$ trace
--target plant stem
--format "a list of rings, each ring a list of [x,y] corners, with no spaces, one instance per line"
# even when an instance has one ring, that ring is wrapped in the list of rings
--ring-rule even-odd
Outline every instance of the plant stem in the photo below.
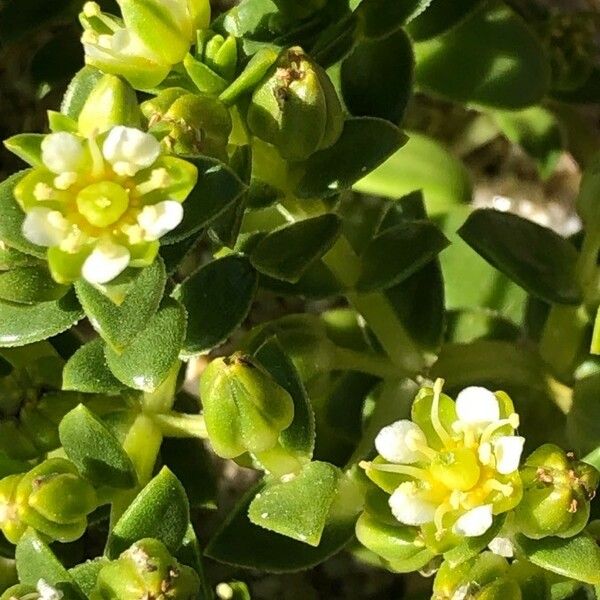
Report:
[[[174,438],[192,438],[207,439],[208,435],[203,415],[185,414],[173,412],[163,414],[158,414],[153,416],[154,421],[160,429],[163,436]]]
[[[379,354],[362,352],[336,346],[334,358],[334,369],[356,371],[376,376],[381,378],[392,377],[397,377],[402,374],[399,368],[390,361],[386,356]]]
[[[154,392],[144,393],[142,399],[142,405],[144,412],[151,413],[164,413],[170,411],[175,401],[175,396],[178,376],[181,363],[178,360],[173,366],[166,379]]]

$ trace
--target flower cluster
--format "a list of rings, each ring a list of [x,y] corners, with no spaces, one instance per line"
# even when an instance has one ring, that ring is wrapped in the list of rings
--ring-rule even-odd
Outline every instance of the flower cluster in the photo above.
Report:
[[[197,169],[187,161],[169,156],[163,156],[159,142],[152,136],[138,129],[118,125],[101,134],[84,137],[75,133],[61,132],[49,134],[42,140],[40,163],[17,184],[14,195],[26,214],[22,233],[32,243],[48,248],[47,256],[52,277],[60,283],[69,283],[81,277],[94,284],[107,284],[129,267],[145,267],[153,262],[158,252],[160,238],[178,226],[183,217],[182,204],[196,183]]]
[[[518,469],[525,439],[515,434],[519,419],[508,396],[501,392],[494,393],[482,387],[469,387],[459,393],[455,402],[441,392],[442,381],[438,380],[432,388],[424,388],[416,397],[412,410],[412,420],[400,420],[381,430],[375,442],[379,456],[371,463],[362,463],[370,478],[390,491],[389,506],[395,518],[402,524],[421,527],[424,533],[439,541],[458,536],[470,537],[481,536],[489,530],[493,523],[494,516],[512,509],[520,502],[523,487]]]

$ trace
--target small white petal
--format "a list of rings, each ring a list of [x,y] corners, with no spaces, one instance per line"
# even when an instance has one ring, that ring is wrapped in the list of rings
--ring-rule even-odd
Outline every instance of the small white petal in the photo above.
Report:
[[[148,240],[157,240],[168,232],[173,230],[181,223],[184,213],[182,205],[178,202],[169,200],[152,205],[145,206],[138,216],[138,223],[144,231]]]
[[[470,583],[465,583],[467,584],[460,585],[454,592],[450,600],[467,600],[470,596],[472,587]]]
[[[99,243],[85,261],[82,268],[82,276],[90,283],[104,284],[110,282],[127,268],[130,260],[130,254],[127,248],[107,240]]]
[[[459,518],[454,525],[453,530],[456,534],[468,537],[477,537],[484,534],[491,526],[493,520],[491,503],[474,508],[468,511]]]
[[[459,420],[471,424],[483,424],[495,422],[500,419],[500,409],[498,401],[494,393],[485,388],[472,386],[466,388],[459,393],[456,399],[456,412]]]
[[[488,465],[491,463],[493,454],[492,453],[492,447],[489,442],[485,442],[480,444],[478,450],[478,456],[480,463],[484,465]]]
[[[415,444],[427,446],[427,440],[424,433],[418,425],[409,420],[399,420],[392,424],[383,428],[376,437],[375,442],[375,446],[379,454],[386,460],[392,463],[407,464],[411,464],[423,459],[423,455],[415,449]]]
[[[407,525],[418,526],[433,521],[436,509],[436,505],[421,498],[417,486],[412,482],[406,482],[401,484],[393,493],[388,500],[389,505],[394,516],[399,521]]]
[[[85,156],[83,140],[73,134],[64,132],[60,132],[47,135],[41,143],[42,155],[42,160],[45,166],[51,171],[59,175],[66,172],[75,172],[81,167]]]
[[[63,592],[51,586],[43,579],[39,579],[36,587],[39,595],[39,600],[61,600],[63,597]]]
[[[160,144],[154,137],[137,129],[123,126],[117,126],[112,128],[104,142],[102,152],[107,161],[111,163],[114,171],[120,175],[133,176],[140,170],[151,166],[158,158],[160,154]]]
[[[507,558],[512,558],[514,555],[514,548],[511,540],[506,537],[501,537],[499,536],[494,538],[489,542],[488,547],[492,552],[500,556]]]
[[[494,441],[494,453],[496,460],[496,470],[501,474],[510,474],[518,469],[523,449],[525,438],[518,436],[503,436]]]
[[[47,247],[57,246],[64,240],[68,233],[69,225],[67,221],[60,212],[45,208],[34,208],[27,213],[23,222],[22,231],[25,238],[34,244]]]

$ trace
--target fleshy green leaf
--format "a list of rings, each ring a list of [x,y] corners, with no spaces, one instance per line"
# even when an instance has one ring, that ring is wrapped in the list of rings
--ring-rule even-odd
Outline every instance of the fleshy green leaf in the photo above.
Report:
[[[296,194],[302,198],[308,198],[330,196],[350,187],[372,170],[381,164],[407,141],[407,137],[394,125],[385,120],[365,117],[347,119],[341,136],[333,146],[312,155],[305,164],[304,174],[297,187]]]
[[[184,210],[184,216],[180,225],[172,232],[161,238],[161,242],[167,244],[180,241],[198,232],[233,205],[236,201],[245,191],[246,187],[234,171],[218,160],[206,157],[184,157],[198,168],[198,182],[183,204]]]
[[[367,39],[358,43],[341,64],[341,88],[346,106],[353,115],[383,118],[396,123],[400,122],[406,108],[412,89],[414,62],[411,42],[404,30],[400,29],[384,38],[371,40]],[[403,3],[395,2],[397,6]]]
[[[98,338],[87,343],[76,351],[67,362],[63,371],[63,382],[62,389],[82,392],[86,393],[117,394],[126,387],[117,380],[107,366],[104,352],[105,344],[102,339]]]
[[[417,272],[438,255],[449,243],[443,234],[435,225],[427,221],[415,221],[401,224],[386,230],[374,238],[367,247],[362,258],[362,269],[357,288],[363,292],[389,288],[402,282]]]
[[[138,540],[145,538],[154,538],[163,542],[170,552],[176,552],[182,544],[188,528],[189,518],[189,508],[185,490],[179,481],[168,468],[163,468],[140,492],[116,524],[111,533],[107,544],[106,555],[111,559],[115,559],[125,550]]]
[[[44,138],[44,134],[25,133],[16,135],[4,141],[4,144],[9,151],[16,155],[30,165],[36,167],[42,165],[41,156],[41,145]]]
[[[337,492],[338,481],[341,476],[341,471],[332,465],[322,462],[311,462],[292,478],[266,482],[265,486],[251,503],[248,512],[250,520],[255,524],[264,528],[316,547],[320,544],[322,534],[327,522],[329,512]]]
[[[409,139],[405,146],[398,151],[379,167],[354,185],[355,190],[368,194],[384,196],[395,199],[419,189],[422,190],[427,207],[428,214],[433,215],[447,212],[452,206],[471,202],[472,186],[469,175],[464,165],[450,154],[439,142],[421,134],[409,132]]]
[[[174,296],[186,307],[188,314],[187,331],[182,351],[188,356],[208,351],[223,342],[238,327],[248,314],[257,288],[257,275],[247,259],[241,256],[232,255],[209,263],[186,280],[175,289]]]
[[[600,584],[600,550],[592,537],[584,532],[576,536],[565,539],[554,537],[549,537],[538,540],[529,539],[522,535],[517,536],[517,544],[528,560],[542,568],[578,581],[595,585]]]
[[[70,292],[57,301],[46,302],[30,305],[18,304],[0,301],[0,347],[10,347],[21,346],[49,338],[63,332],[79,321],[83,316],[83,311],[77,301],[74,292]]]
[[[507,109],[520,109],[539,102],[549,89],[550,71],[544,50],[535,35],[521,18],[502,2],[484,3],[464,20],[443,35],[415,45],[416,65],[416,82],[425,91],[446,97],[454,101]]]
[[[35,265],[15,268],[5,272],[0,272],[0,299],[21,304],[32,304],[59,300],[69,291],[69,287],[59,284],[54,281],[45,265]]]
[[[42,578],[47,584],[62,592],[64,600],[84,600],[85,596],[78,587],[73,578],[60,562],[45,542],[40,538],[36,532],[30,529],[23,535],[18,544],[16,550],[17,569],[21,583],[35,587]]]
[[[109,561],[105,557],[101,557],[80,564],[73,568],[69,569],[70,574],[76,583],[88,598],[94,588],[100,571]]]
[[[483,209],[473,212],[459,231],[460,236],[485,259],[534,296],[551,303],[575,304],[580,301],[581,295],[575,276],[575,269],[578,253],[573,245],[553,231],[512,214],[489,209]]]
[[[149,320],[146,328],[140,332],[130,345],[125,348],[121,354],[107,346],[105,350],[105,354],[109,368],[120,381],[132,388],[148,392],[154,391],[166,378],[177,360],[185,336],[186,316],[184,308],[177,302],[171,299],[166,299],[156,314]]]
[[[395,31],[406,22],[412,20],[419,14],[426,9],[432,0],[363,0],[360,4],[356,12],[361,22],[361,33],[368,38],[378,38],[386,36]]]
[[[148,322],[156,312],[163,295],[166,281],[166,274],[164,264],[159,258],[150,266],[139,271],[124,300],[121,304],[117,305],[104,294],[84,280],[79,280],[76,285],[77,294],[84,309],[92,325],[105,341],[116,351],[121,351],[134,340],[136,336],[147,326]]]
[[[91,92],[95,86],[104,75],[101,71],[91,66],[87,65],[77,72],[71,81],[63,98],[61,106],[61,112],[67,116],[75,120],[78,118],[81,111]]]
[[[95,486],[108,486],[113,488],[126,489],[132,488],[137,482],[136,472],[131,460],[115,436],[111,433],[110,429],[82,404],[65,415],[60,424],[59,431],[61,443],[68,457],[78,468],[81,474]]]
[[[0,220],[0,240],[9,246],[23,253],[40,258],[45,258],[46,254],[45,249],[30,242],[23,236],[22,231],[25,214],[16,201],[14,197],[14,190],[16,186],[29,171],[21,171],[8,178],[0,184],[0,212],[3,216]]]
[[[448,30],[467,17],[483,0],[454,0],[450,2],[443,0],[433,0],[428,3],[426,10],[424,10],[409,23],[407,29],[413,39],[419,41],[432,38],[441,34]]]
[[[296,283],[314,262],[320,258],[331,248],[341,231],[341,223],[339,217],[333,214],[329,213],[316,217],[307,219],[278,229],[270,233],[259,242],[251,253],[251,262],[258,271],[276,279]]]

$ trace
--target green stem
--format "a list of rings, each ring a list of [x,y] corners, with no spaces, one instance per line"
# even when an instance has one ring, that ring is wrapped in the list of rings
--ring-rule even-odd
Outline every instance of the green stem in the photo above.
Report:
[[[115,497],[111,510],[111,530],[140,490],[151,480],[163,437],[162,432],[151,416],[142,413],[137,416],[124,441],[123,447],[135,467],[138,480],[138,484],[135,489],[123,491]]]
[[[161,431],[163,436],[174,438],[192,438],[207,439],[208,437],[204,416],[200,415],[186,414],[171,412],[164,414],[158,414],[153,416],[154,421]]]
[[[144,394],[141,402],[144,412],[151,413],[164,413],[170,411],[175,401],[175,396],[177,385],[177,380],[181,363],[178,360],[173,366],[164,382],[153,392]]]
[[[335,370],[344,370],[355,371],[372,375],[382,378],[393,377],[397,377],[402,374],[397,366],[390,362],[386,356],[378,354],[362,352],[340,347],[336,347],[333,361]]]

